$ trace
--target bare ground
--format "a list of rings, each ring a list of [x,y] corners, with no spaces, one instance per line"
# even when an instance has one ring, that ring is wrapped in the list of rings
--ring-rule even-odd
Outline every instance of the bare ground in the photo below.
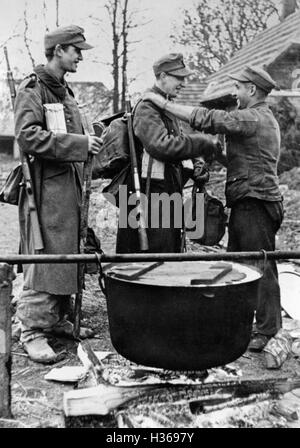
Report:
[[[43,377],[52,368],[30,361],[21,346],[19,342],[14,342],[12,350],[12,379],[11,383],[12,397],[12,412],[16,423],[0,420],[0,427],[18,426],[33,427],[44,427],[87,426],[112,427],[116,426],[116,421],[109,418],[105,419],[65,420],[62,410],[63,396],[64,392],[72,390],[75,386],[47,381]],[[87,285],[83,302],[83,314],[82,325],[87,326],[95,330],[96,336],[90,341],[94,350],[103,351],[114,351],[111,343],[108,324],[106,301],[99,287],[97,275],[91,275],[86,278]],[[300,427],[299,421],[289,422],[282,417],[270,417],[269,413],[264,410],[259,413],[259,404],[256,408],[257,417],[253,417],[253,412],[243,412],[238,410],[234,417],[230,416],[221,423],[215,420],[212,415],[202,422],[191,419],[191,415],[185,422],[184,416],[189,414],[190,409],[180,410],[181,419],[176,419],[174,414],[174,427],[181,427],[187,422],[194,427],[210,426],[217,427],[260,427]],[[90,225],[94,228],[101,241],[104,251],[110,252],[114,250],[114,246],[116,226],[116,212],[114,208],[104,201],[99,193],[100,181],[94,181],[91,202]],[[296,358],[291,358],[285,362],[280,370],[270,371],[266,369],[263,355],[248,352],[234,363],[237,368],[242,370],[243,378],[262,378],[300,375],[300,361]],[[18,220],[16,207],[0,203],[0,254],[14,254],[18,252]],[[278,237],[277,246],[281,249],[296,249],[299,245],[299,223],[295,222],[299,219],[300,192],[295,190],[291,191],[286,190],[287,201],[290,205],[286,218],[292,220],[292,224],[283,225]],[[77,343],[71,340],[53,338],[50,342],[57,352],[67,348],[67,357],[54,367],[66,365],[81,365],[77,355]],[[4,157],[0,161],[0,187],[9,170],[15,163]],[[13,286],[13,304],[22,286],[22,275],[18,274]],[[211,182],[211,189],[217,194],[222,197],[224,181]],[[144,427],[156,427],[155,420],[144,419]],[[188,250],[200,250],[199,246],[189,243]],[[292,320],[284,319],[288,326]]]

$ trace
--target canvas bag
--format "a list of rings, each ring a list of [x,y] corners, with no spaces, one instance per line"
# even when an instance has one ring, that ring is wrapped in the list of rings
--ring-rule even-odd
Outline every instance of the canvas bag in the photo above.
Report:
[[[0,202],[7,203],[13,205],[18,205],[19,201],[20,189],[24,179],[22,169],[22,164],[19,164],[11,171],[6,180],[0,192]],[[44,105],[46,100],[43,85],[41,82],[42,87],[41,91],[42,97],[42,104]]]
[[[19,199],[20,189],[23,179],[22,166],[23,165],[19,164],[11,171],[6,180],[0,192],[0,202],[7,203],[13,205],[18,205]]]
[[[194,186],[192,192],[192,216],[195,220],[196,213],[195,209],[196,199],[196,193],[199,192],[204,193],[204,233],[202,237],[198,239],[194,239],[190,237],[191,240],[199,244],[209,246],[213,246],[219,243],[223,237],[225,233],[227,221],[228,217],[226,213],[222,202],[217,198],[212,196],[207,192],[205,188],[203,190],[199,191],[195,185]],[[190,229],[191,231],[194,229]]]
[[[104,130],[101,136],[103,143],[99,153],[93,159],[93,171],[92,178],[95,179],[99,178],[112,179],[120,173],[130,162],[130,155],[128,131],[128,122],[126,114],[124,116],[114,119]],[[137,106],[142,101],[140,98],[132,109],[132,115],[133,115]]]
[[[93,157],[93,179],[102,178],[106,178],[111,179],[116,175],[128,164],[130,156],[129,153],[129,143],[127,123],[127,118],[126,116],[113,120],[103,132],[101,137],[103,141],[103,144],[99,153]]]

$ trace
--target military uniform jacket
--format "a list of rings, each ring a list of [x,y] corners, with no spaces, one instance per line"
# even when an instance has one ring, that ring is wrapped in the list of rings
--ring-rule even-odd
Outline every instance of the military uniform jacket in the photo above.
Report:
[[[213,134],[225,134],[227,145],[227,175],[226,192],[227,206],[231,207],[236,201],[247,197],[251,197],[266,201],[281,201],[282,197],[279,188],[279,183],[277,173],[277,168],[280,152],[280,131],[278,123],[266,102],[258,102],[249,108],[230,112],[226,112],[222,110],[209,110],[205,108],[195,108],[190,119],[190,125],[198,130]]]
[[[137,140],[140,151],[145,150],[148,155],[164,164],[163,179],[150,178],[150,184],[149,193],[166,193],[170,195],[177,193],[182,194],[182,188],[192,171],[188,172],[183,169],[182,160],[195,158],[214,149],[214,145],[207,136],[199,134],[186,135],[181,132],[179,124],[175,117],[159,109],[151,101],[140,101],[137,105],[134,113],[133,124],[134,133]],[[148,222],[147,232],[150,252],[181,252],[181,227],[174,223],[174,214],[173,207],[171,203],[168,223],[167,211],[163,209],[162,204],[149,197]],[[137,232],[130,229],[120,229],[118,233],[117,246],[117,252],[139,252]],[[151,222],[151,208],[157,212],[155,219],[159,219],[159,226],[153,226]],[[151,91],[167,96],[158,87],[154,86]],[[142,179],[141,185],[144,194],[146,190],[146,180]],[[134,191],[132,184],[129,190]]]
[[[88,149],[88,137],[83,134],[82,126],[78,108],[72,92],[67,84],[62,85],[51,71],[43,66],[38,66],[33,74],[24,80],[18,90],[15,105],[15,134],[20,149],[34,158],[31,164],[31,173],[33,180],[36,200],[44,245],[43,254],[74,254],[79,252],[79,231],[83,162],[87,159]],[[72,264],[23,265],[24,273],[25,287],[58,295],[67,295],[77,292],[77,266]],[[26,193],[23,189],[20,194],[19,209],[20,231],[20,249],[22,254],[34,254],[31,224]],[[46,129],[45,115],[43,103],[63,103],[67,133],[54,133]]]

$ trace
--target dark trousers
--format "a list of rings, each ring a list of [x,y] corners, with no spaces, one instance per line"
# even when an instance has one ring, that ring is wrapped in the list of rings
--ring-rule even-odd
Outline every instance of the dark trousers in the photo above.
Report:
[[[271,251],[275,250],[275,236],[281,224],[283,217],[283,211],[282,202],[276,202],[264,201],[253,198],[247,198],[237,201],[232,207],[229,224],[229,238],[227,251],[231,252],[242,251],[257,251],[262,250]],[[275,335],[282,326],[280,296],[280,292],[276,262],[272,260],[268,260],[264,266],[264,262],[255,262],[251,263],[261,268],[265,272],[260,282],[257,300],[256,313],[256,324],[257,332],[264,335],[271,336]]]
[[[148,240],[149,250],[150,253],[176,253],[181,252],[181,240],[182,236],[181,232],[181,228],[176,228],[174,222],[174,206],[172,202],[170,205],[170,210],[165,210],[162,203],[158,198],[154,197],[149,200],[148,219],[148,225],[146,231]],[[128,224],[128,228],[118,228],[117,236],[116,251],[118,253],[140,253],[139,237],[137,229],[132,229]],[[151,226],[151,208],[153,208],[157,213],[158,224],[157,228]],[[167,219],[167,224],[163,226],[164,219]],[[127,211],[131,212],[132,210],[129,206]],[[120,205],[120,213],[121,211],[122,203]]]

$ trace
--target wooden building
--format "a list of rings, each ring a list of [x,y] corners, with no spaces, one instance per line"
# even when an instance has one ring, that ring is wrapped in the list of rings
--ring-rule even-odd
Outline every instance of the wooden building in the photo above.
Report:
[[[281,90],[280,92],[273,91],[272,96],[277,97],[291,97],[296,106],[300,108],[300,11],[296,11],[285,18],[278,24],[265,30],[257,35],[254,39],[243,48],[236,53],[228,63],[221,67],[219,71],[200,81],[193,80],[181,93],[178,97],[178,102],[193,105],[199,105],[204,99],[217,98],[232,92],[233,81],[227,75],[241,70],[245,64],[256,66],[264,69],[274,78]]]
[[[273,90],[268,97],[268,101],[280,125],[282,138],[281,155],[279,166],[279,173],[295,166],[300,166],[300,11],[298,10],[288,15],[281,17],[281,21],[276,25],[267,29],[260,33],[249,43],[235,54],[220,70],[206,78],[205,83],[194,81],[184,89],[176,101],[183,103],[196,106],[202,103],[208,104],[212,107],[220,107],[221,103],[233,90],[234,81],[227,75],[239,72],[246,64],[262,68],[270,74],[281,90]],[[188,131],[187,125],[184,130]]]
[[[273,91],[271,96],[277,97],[284,96],[296,97],[295,104],[300,108],[300,10],[287,17],[280,23],[258,34],[254,40],[249,43],[235,54],[232,59],[217,72],[206,79],[207,86],[205,90],[201,92],[201,98],[206,97],[219,97],[232,91],[232,80],[227,75],[240,71],[244,65],[252,65],[266,70],[272,77],[280,88],[281,92]]]

